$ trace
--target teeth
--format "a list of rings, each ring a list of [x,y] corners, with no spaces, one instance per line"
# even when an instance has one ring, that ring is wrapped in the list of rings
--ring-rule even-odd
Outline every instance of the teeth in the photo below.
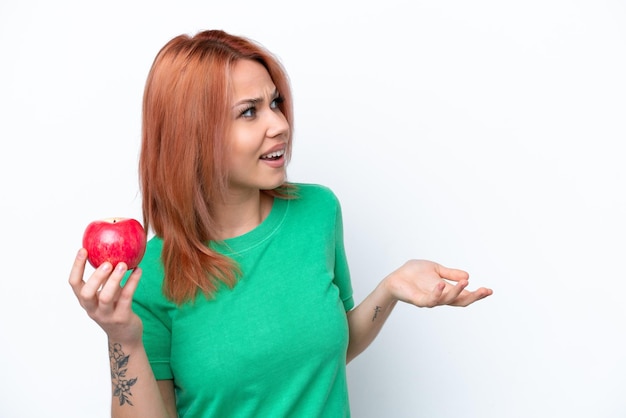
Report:
[[[285,152],[284,148],[283,150],[276,151],[262,156],[260,157],[264,159],[273,158],[277,158],[282,156]]]

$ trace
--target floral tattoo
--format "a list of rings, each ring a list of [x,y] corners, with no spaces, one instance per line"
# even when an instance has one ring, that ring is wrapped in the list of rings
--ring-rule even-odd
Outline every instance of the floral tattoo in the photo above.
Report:
[[[133,406],[133,403],[129,400],[132,395],[131,388],[137,381],[137,378],[127,379],[126,376],[127,367],[130,355],[127,355],[123,352],[121,344],[117,343],[109,344],[109,352],[111,371],[112,384],[114,388],[113,391],[113,396],[118,397],[120,405],[128,404]]]

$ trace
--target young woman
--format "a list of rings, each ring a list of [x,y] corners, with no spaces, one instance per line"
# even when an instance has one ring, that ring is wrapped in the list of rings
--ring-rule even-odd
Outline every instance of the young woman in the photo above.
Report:
[[[286,167],[291,151],[293,128],[292,98],[287,75],[277,59],[255,42],[220,31],[204,31],[192,37],[181,35],[169,41],[157,55],[147,79],[144,97],[140,174],[145,228],[154,232],[141,265],[129,273],[125,265],[101,264],[85,282],[86,249],[79,250],[68,281],[85,311],[108,335],[113,390],[112,417],[346,417],[350,416],[345,366],[373,341],[398,300],[422,307],[442,305],[466,306],[493,293],[489,288],[467,291],[468,273],[427,261],[411,260],[384,278],[368,297],[354,308],[349,271],[343,245],[342,217],[339,202],[330,189],[314,184],[289,184],[286,179]]]

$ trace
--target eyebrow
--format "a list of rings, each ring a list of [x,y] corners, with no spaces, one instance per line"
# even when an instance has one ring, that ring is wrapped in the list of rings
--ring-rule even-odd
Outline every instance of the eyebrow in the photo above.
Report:
[[[262,97],[259,97],[257,98],[244,99],[234,104],[233,108],[246,104],[250,104],[255,105],[264,101]],[[275,89],[271,96],[272,100],[275,99],[280,96],[278,89]]]

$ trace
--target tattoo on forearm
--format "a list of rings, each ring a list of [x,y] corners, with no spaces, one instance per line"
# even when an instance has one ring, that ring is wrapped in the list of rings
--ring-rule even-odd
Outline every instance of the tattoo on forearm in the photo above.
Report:
[[[126,373],[130,355],[126,355],[123,351],[120,343],[109,344],[109,350],[112,384],[114,388],[113,391],[113,396],[119,398],[120,405],[127,404],[133,406],[133,404],[130,399],[132,395],[131,391],[131,387],[137,382],[137,378],[127,379]]]
[[[374,314],[372,318],[372,323],[377,318],[378,314],[381,310],[382,308],[380,306],[376,306],[374,309]]]

